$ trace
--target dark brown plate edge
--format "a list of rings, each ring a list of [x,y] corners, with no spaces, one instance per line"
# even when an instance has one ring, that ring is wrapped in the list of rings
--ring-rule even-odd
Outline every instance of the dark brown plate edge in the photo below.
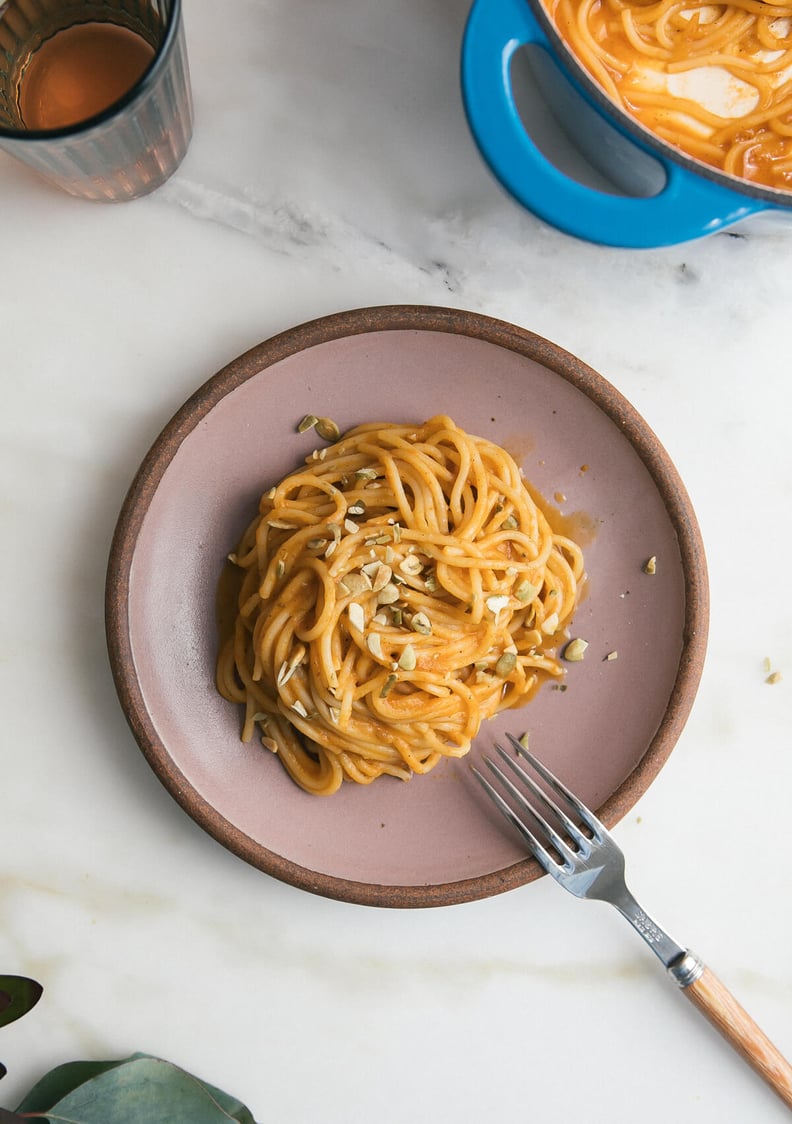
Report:
[[[649,787],[669,757],[689,717],[703,670],[709,621],[709,589],[704,545],[692,505],[678,472],[655,434],[631,404],[601,375],[567,351],[531,331],[479,313],[439,306],[390,305],[361,308],[317,318],[278,334],[238,356],[197,389],[165,426],[147,453],[126,494],[112,538],[105,589],[105,624],[109,662],[120,704],[133,735],[156,776],[186,813],[221,845],[257,869],[299,889],[353,904],[400,908],[436,907],[475,901],[514,889],[541,877],[542,871],[530,857],[502,870],[468,879],[442,884],[396,886],[361,883],[309,870],[261,846],[218,813],[192,786],[172,760],[150,721],[135,674],[127,613],[130,573],[142,521],[163,475],[184,439],[227,394],[274,363],[321,343],[354,335],[392,330],[439,331],[480,339],[530,358],[571,383],[594,402],[625,435],[648,470],[662,498],[678,539],[685,582],[685,626],[679,667],[664,718],[637,766],[597,812],[608,828],[620,821]]]

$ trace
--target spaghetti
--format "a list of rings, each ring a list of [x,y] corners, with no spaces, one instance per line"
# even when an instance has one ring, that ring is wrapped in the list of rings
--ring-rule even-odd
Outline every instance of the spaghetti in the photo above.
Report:
[[[792,189],[792,6],[753,0],[729,0],[713,4],[691,0],[548,0],[548,11],[568,46],[609,97],[656,135],[691,156],[732,175],[769,187]]]
[[[579,546],[554,532],[528,489],[514,460],[499,446],[468,433],[440,415],[417,427],[397,424],[363,424],[306,459],[305,465],[266,493],[232,560],[242,573],[233,632],[220,649],[216,683],[223,697],[246,707],[241,739],[250,741],[258,729],[264,745],[277,754],[293,779],[309,793],[330,795],[347,779],[366,785],[384,773],[404,779],[430,771],[443,757],[465,755],[483,720],[504,709],[524,705],[543,676],[561,677],[562,666],[552,653],[574,609],[584,566]]]

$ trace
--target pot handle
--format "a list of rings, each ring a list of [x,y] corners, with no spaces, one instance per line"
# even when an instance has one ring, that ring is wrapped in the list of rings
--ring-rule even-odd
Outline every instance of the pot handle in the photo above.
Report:
[[[516,107],[511,82],[511,60],[519,47],[534,44],[554,53],[527,0],[474,0],[465,31],[462,54],[462,87],[465,109],[475,141],[494,174],[516,199],[546,222],[571,235],[605,245],[635,248],[651,248],[680,243],[718,231],[756,212],[768,209],[768,204],[733,191],[652,152],[663,166],[667,180],[659,194],[641,198],[612,195],[581,184],[557,169],[536,146],[524,127]]]

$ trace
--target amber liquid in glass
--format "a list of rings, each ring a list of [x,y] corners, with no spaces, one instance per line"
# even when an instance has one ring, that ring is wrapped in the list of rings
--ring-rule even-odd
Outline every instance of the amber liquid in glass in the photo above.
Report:
[[[144,73],[154,57],[154,49],[141,37],[127,28],[106,22],[90,22],[63,29],[44,42],[29,59],[19,83],[18,92],[19,112],[26,128],[33,130],[55,129],[75,125],[105,110],[126,94]]]

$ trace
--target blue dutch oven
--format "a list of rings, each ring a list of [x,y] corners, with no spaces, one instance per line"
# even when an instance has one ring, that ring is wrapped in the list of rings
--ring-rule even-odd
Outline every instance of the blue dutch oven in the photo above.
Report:
[[[792,206],[792,193],[759,186],[709,167],[660,140],[612,102],[594,82],[565,45],[538,0],[475,0],[466,25],[462,55],[462,90],[469,125],[483,157],[503,186],[525,207],[559,230],[594,243],[631,248],[649,248],[677,244],[718,231],[759,212]],[[561,170],[543,153],[526,129],[515,99],[513,63],[518,50],[529,46],[548,80],[541,87],[551,96],[560,115],[592,161],[611,179],[614,169],[633,163],[636,169],[652,166],[659,173],[653,184],[648,173],[640,194],[618,194],[592,188]]]

